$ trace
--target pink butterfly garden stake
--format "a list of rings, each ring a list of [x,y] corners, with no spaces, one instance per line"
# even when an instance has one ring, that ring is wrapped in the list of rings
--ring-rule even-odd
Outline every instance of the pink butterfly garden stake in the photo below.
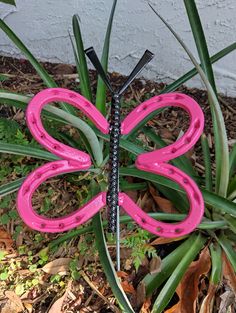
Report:
[[[20,216],[29,227],[42,232],[62,232],[76,227],[86,222],[107,204],[109,209],[109,231],[119,233],[119,206],[142,228],[156,235],[166,237],[175,237],[184,235],[193,231],[201,221],[204,210],[204,204],[202,196],[195,182],[181,170],[167,162],[186,153],[198,140],[202,132],[204,124],[204,116],[198,104],[191,97],[178,93],[172,93],[156,96],[139,105],[120,122],[120,99],[121,95],[145,65],[152,59],[153,55],[147,50],[124,84],[118,92],[114,92],[108,79],[93,49],[89,48],[86,52],[112,94],[111,117],[110,124],[93,104],[76,92],[60,88],[52,88],[41,91],[29,103],[26,113],[27,124],[34,138],[46,149],[62,159],[47,163],[33,171],[24,181],[18,193],[17,205]],[[90,156],[86,153],[63,144],[52,138],[45,130],[42,124],[40,116],[42,110],[45,105],[55,101],[67,102],[84,113],[103,134],[110,134],[110,168],[108,192],[101,192],[80,208],[73,213],[64,217],[56,218],[47,218],[36,213],[32,206],[32,197],[34,192],[45,180],[60,174],[89,169],[91,165]],[[175,182],[184,189],[188,198],[190,207],[188,216],[183,221],[173,224],[161,222],[152,218],[146,213],[125,193],[119,191],[119,142],[120,136],[129,134],[141,121],[153,112],[168,106],[179,107],[185,110],[190,115],[190,124],[187,132],[173,144],[155,151],[139,154],[135,162],[135,167],[141,170],[166,177]]]

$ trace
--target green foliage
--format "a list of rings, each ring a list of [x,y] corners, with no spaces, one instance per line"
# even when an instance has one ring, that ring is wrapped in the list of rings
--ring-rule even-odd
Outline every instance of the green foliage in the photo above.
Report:
[[[121,243],[126,247],[132,249],[131,256],[134,266],[137,272],[147,255],[150,258],[157,256],[157,253],[155,248],[147,243],[150,238],[150,233],[142,229],[138,229],[137,233],[134,234],[124,239],[123,239]]]
[[[15,0],[0,0],[0,2],[12,5],[14,5],[15,7],[16,3],[15,5]]]
[[[164,88],[161,93],[172,92],[199,72],[208,92],[214,128],[215,155],[216,163],[216,173],[212,172],[214,165],[211,160],[210,150],[205,135],[201,136],[205,170],[205,178],[200,177],[187,158],[183,156],[173,161],[173,164],[194,178],[201,189],[204,198],[206,209],[205,217],[199,228],[204,230],[204,236],[197,230],[191,235],[184,238],[177,248],[173,249],[162,261],[162,271],[154,275],[148,274],[143,280],[148,296],[157,295],[157,288],[161,288],[154,302],[152,313],[163,311],[173,295],[178,284],[191,263],[204,246],[210,241],[212,263],[211,282],[216,285],[220,283],[222,270],[221,265],[221,250],[225,252],[234,269],[236,268],[236,258],[233,248],[236,230],[236,180],[235,176],[236,162],[236,144],[233,148],[229,156],[224,122],[220,106],[217,97],[214,75],[211,64],[215,62],[236,49],[236,43],[231,44],[210,58],[201,21],[194,1],[183,0],[185,5],[201,63],[200,67],[188,48],[165,20],[156,13],[171,31],[187,53],[194,64],[195,68]],[[44,125],[51,135],[77,148],[85,147],[93,159],[96,167],[91,174],[83,178],[86,182],[82,188],[79,181],[68,175],[68,179],[78,184],[77,198],[83,203],[102,190],[106,184],[105,161],[107,157],[109,136],[101,133],[74,115],[75,111],[68,105],[60,104],[63,110],[50,106],[43,110]],[[29,133],[22,128],[16,121],[0,118],[0,150],[3,154],[1,160],[0,179],[4,180],[12,174],[23,177],[22,179],[0,186],[0,195],[3,197],[0,202],[0,207],[5,212],[0,218],[0,223],[5,225],[18,217],[15,210],[10,210],[12,199],[9,194],[18,189],[25,175],[39,165],[21,164],[25,157],[32,157],[42,160],[58,160],[56,156],[43,150],[29,137]],[[136,184],[127,184],[125,180],[121,180],[122,189],[146,188],[150,182],[160,192],[173,202],[179,211],[186,213],[187,203],[181,189],[174,183],[163,177],[138,170],[132,167],[137,155],[148,150],[139,137],[140,132],[144,133],[147,138],[159,147],[166,146],[165,142],[148,128],[144,128],[145,124],[162,110],[157,110],[142,122],[128,135],[123,137],[120,142],[122,163],[123,167],[120,171],[120,176],[131,176],[144,180]],[[104,232],[107,222],[102,222],[99,213],[93,219],[92,225],[84,226],[61,235],[50,244],[50,249],[57,249],[58,245],[77,236],[81,236],[78,246],[79,253],[85,256],[91,253],[95,254],[95,243],[105,273],[112,290],[124,312],[134,312],[121,286],[109,254]],[[82,37],[79,18],[75,15],[73,19],[73,30],[75,43],[73,47],[77,69],[80,79],[80,89],[82,94],[92,101],[91,86]],[[132,249],[131,255],[136,272],[146,256],[151,258],[157,255],[156,249],[148,244],[150,236],[146,231],[138,229],[136,233],[122,240],[123,245]],[[56,83],[4,21],[0,20],[0,27],[13,42],[29,60],[48,87],[55,87]],[[0,103],[17,107],[25,110],[30,97],[4,91],[0,91]],[[26,254],[28,259],[30,272],[36,273],[38,269],[48,262],[48,247],[39,252],[39,259],[34,265],[32,252],[27,250],[26,245],[18,248],[20,254]],[[104,43],[101,63],[107,72],[110,39],[113,20],[117,1],[114,0],[112,6]],[[105,115],[106,95],[106,89],[100,78],[97,87],[96,104],[100,111]],[[58,133],[58,127],[65,124],[75,127],[80,133],[84,146],[78,146],[73,137],[64,132],[63,126]],[[24,284],[17,284],[16,292],[19,296],[32,286],[37,286],[39,280],[35,277]],[[167,215],[163,213],[154,213],[154,218],[170,221],[178,221],[187,216],[182,214]],[[70,263],[71,277],[76,280],[80,278],[80,271],[77,256]],[[52,190],[49,189],[40,212],[45,213],[50,209]],[[133,232],[135,228],[128,216],[121,216],[121,223],[128,223],[127,229]],[[11,274],[9,269],[1,267],[0,280],[8,280]],[[16,239],[22,230],[22,225],[16,225],[12,239]],[[52,275],[50,279],[52,283],[62,283],[60,275]],[[37,233],[34,237],[35,242],[40,243],[45,239]],[[135,103],[123,103],[122,107],[130,107]],[[8,76],[0,75],[0,81],[4,81]],[[4,258],[4,253],[0,253],[0,260]]]

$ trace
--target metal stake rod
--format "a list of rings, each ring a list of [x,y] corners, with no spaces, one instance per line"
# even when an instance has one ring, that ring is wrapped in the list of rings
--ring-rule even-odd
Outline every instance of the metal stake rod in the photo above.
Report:
[[[109,185],[107,195],[107,204],[109,209],[108,214],[108,232],[116,233],[116,249],[117,271],[120,271],[120,221],[119,198],[119,152],[120,130],[120,100],[121,96],[139,73],[143,69],[145,65],[151,61],[154,56],[150,51],[146,50],[142,57],[119,90],[118,92],[114,92],[110,82],[92,46],[84,51],[96,69],[98,73],[103,80],[112,95],[111,111],[110,120],[110,148],[109,163],[110,167],[109,180]]]

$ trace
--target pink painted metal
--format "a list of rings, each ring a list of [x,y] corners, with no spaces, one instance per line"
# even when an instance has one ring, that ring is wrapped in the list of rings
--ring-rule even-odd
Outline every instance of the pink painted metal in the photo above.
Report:
[[[26,114],[27,122],[29,128],[32,134],[37,141],[48,150],[63,159],[62,160],[50,162],[40,167],[31,173],[23,183],[18,193],[17,202],[18,211],[25,223],[30,227],[37,230],[45,232],[60,232],[68,230],[78,226],[86,222],[102,208],[106,205],[106,192],[101,192],[85,205],[77,210],[73,213],[64,217],[51,219],[39,215],[33,210],[32,203],[32,195],[39,185],[49,178],[60,174],[89,169],[91,165],[91,161],[90,156],[86,153],[67,146],[52,138],[45,130],[41,122],[40,116],[42,108],[50,102],[57,101],[63,101],[68,103],[79,109],[90,119],[91,119],[100,131],[106,135],[109,131],[109,124],[102,114],[95,108],[93,104],[77,93],[66,89],[58,88],[51,88],[40,92],[33,98],[28,106]],[[144,153],[139,155],[136,160],[135,165],[138,169],[160,175],[166,177],[175,182],[186,191],[190,206],[189,215],[182,222],[171,224],[154,220],[140,208],[124,193],[119,193],[119,204],[126,212],[141,227],[154,234],[164,237],[176,237],[184,235],[194,230],[200,222],[204,212],[204,204],[202,196],[195,182],[187,175],[176,167],[165,163],[183,154],[187,151],[196,143],[202,132],[204,124],[204,116],[198,104],[191,98],[185,95],[177,93],[172,93],[154,97],[136,107],[123,121],[121,127],[121,134],[128,134],[141,121],[152,112],[158,109],[169,106],[179,107],[187,111],[190,117],[190,124],[186,133],[174,143],[164,148],[150,152]]]

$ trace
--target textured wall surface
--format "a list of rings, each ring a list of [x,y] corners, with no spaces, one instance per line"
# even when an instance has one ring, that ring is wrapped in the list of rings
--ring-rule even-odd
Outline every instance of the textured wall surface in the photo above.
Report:
[[[78,13],[80,17],[84,40],[86,47],[93,45],[100,56],[110,8],[112,4],[112,0],[46,0],[42,1],[34,0],[16,0],[17,7],[15,8],[4,4],[0,5],[0,15],[39,59],[55,62],[74,63],[68,31],[71,31],[71,18],[73,14]],[[193,66],[186,54],[175,39],[162,23],[149,8],[146,0],[118,0],[111,41],[109,70],[128,74],[144,51],[148,49],[155,53],[155,58],[142,74],[146,78],[169,82],[183,74]],[[211,56],[236,40],[236,0],[196,0],[205,30]],[[162,16],[171,24],[196,56],[197,55],[189,25],[182,0],[151,0],[151,2]],[[214,65],[218,89],[226,94],[236,96],[236,51]],[[0,54],[9,55],[20,57],[19,50],[12,45],[7,37],[0,30]],[[198,87],[202,86],[200,79],[196,77],[188,84]]]

